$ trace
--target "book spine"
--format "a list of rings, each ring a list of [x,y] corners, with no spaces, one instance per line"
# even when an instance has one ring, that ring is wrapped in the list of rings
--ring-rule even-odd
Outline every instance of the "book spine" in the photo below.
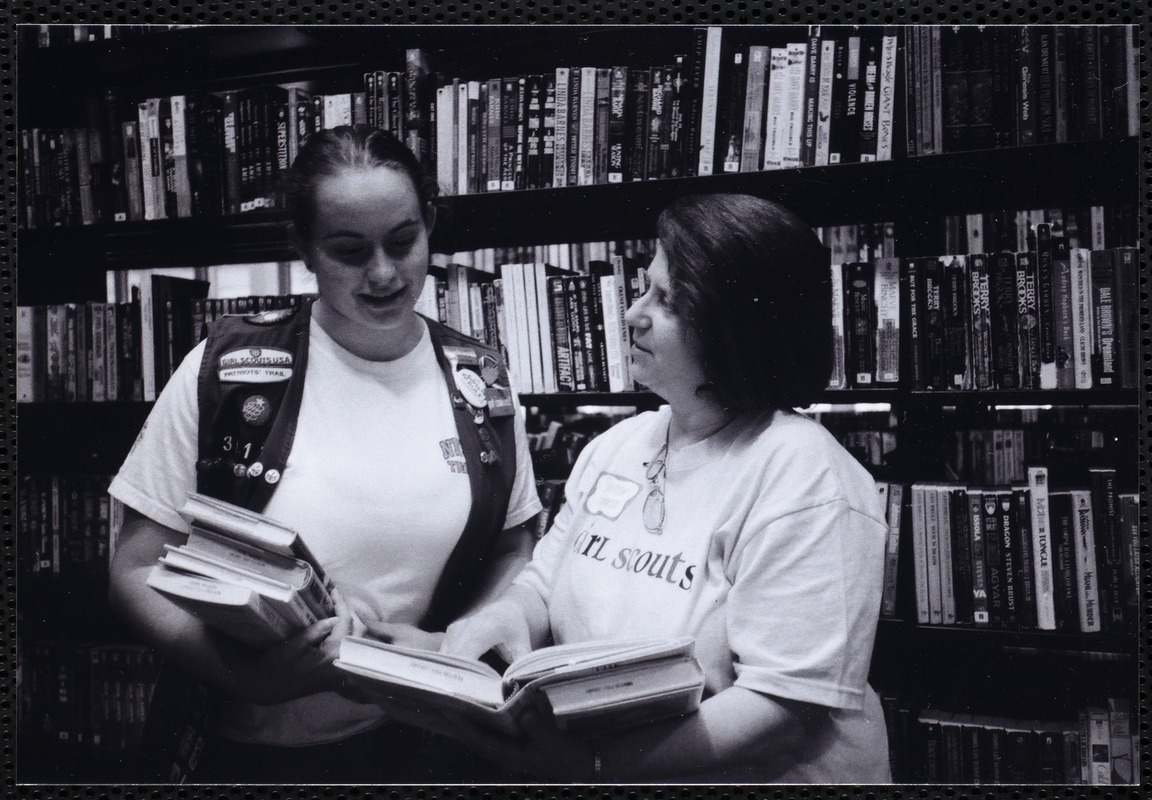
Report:
[[[817,111],[819,99],[821,47],[820,27],[815,25],[810,27],[805,43],[802,98],[801,135],[799,162],[800,166],[812,166],[815,162]]]
[[[875,303],[877,316],[876,333],[876,383],[898,383],[900,378],[900,261],[894,257],[886,257],[875,260]]]
[[[983,494],[982,525],[985,550],[985,564],[987,584],[989,627],[998,628],[1005,627],[1006,619],[1005,595],[1006,591],[1006,574],[1003,556],[1002,534],[997,493],[995,490],[985,490]]]
[[[892,160],[895,135],[898,46],[898,37],[894,31],[885,31],[882,37],[879,74],[877,127],[877,161]]]
[[[570,392],[575,390],[570,328],[568,321],[568,313],[564,290],[564,277],[554,275],[547,278],[551,329],[555,351],[557,391]]]
[[[555,166],[557,110],[556,83],[556,75],[552,72],[542,74],[543,110],[540,138],[541,157],[538,182],[541,188],[551,188]]]
[[[870,34],[862,37],[861,52],[861,85],[860,152],[860,162],[872,162],[877,160],[878,140],[879,86],[879,77],[882,41],[878,35]]]
[[[695,127],[696,139],[690,135],[686,140],[693,151],[688,160],[696,159],[696,174],[701,176],[712,175],[716,149],[716,134],[720,89],[721,52],[723,28],[714,26],[706,28],[703,59],[694,63],[694,79],[699,81],[699,93],[694,96],[699,104],[699,122]],[[695,73],[700,73],[698,80]]]
[[[1091,367],[1094,386],[1112,387],[1120,384],[1117,369],[1116,311],[1114,299],[1114,290],[1116,285],[1115,250],[1097,250],[1090,253],[1091,306],[1092,310],[1092,344]]]
[[[1093,526],[1095,539],[1101,625],[1106,630],[1123,631],[1126,626],[1124,588],[1124,547],[1122,533],[1120,529],[1120,517],[1116,484],[1117,476],[1116,470],[1111,468],[1090,468],[1089,473],[1089,483],[1093,512]]]
[[[882,591],[881,616],[887,618],[894,618],[896,614],[897,580],[897,570],[899,562],[899,550],[905,500],[905,486],[900,483],[889,483],[888,488],[886,514],[888,533],[885,550],[884,582]]]
[[[941,390],[949,385],[946,373],[947,366],[946,349],[946,334],[943,304],[943,269],[939,258],[930,257],[920,260],[922,296],[921,309],[923,323],[920,331],[923,343],[925,388],[932,390]]]
[[[874,265],[868,262],[852,262],[844,265],[846,374],[851,386],[861,387],[873,385],[876,372],[874,285],[875,278]]]
[[[969,539],[972,585],[972,619],[976,626],[985,627],[989,626],[989,612],[988,575],[986,563],[986,548],[984,538],[984,494],[982,490],[969,488],[966,493],[968,521],[966,527]]]
[[[969,517],[969,508],[966,488],[961,487],[953,487],[947,490],[949,501],[949,517],[951,533],[952,594],[954,606],[954,620],[960,624],[970,624],[974,622],[973,584],[971,550],[971,536],[968,529]]]
[[[803,143],[803,110],[807,44],[802,42],[787,45],[786,91],[782,125],[783,127],[781,158],[783,168],[794,168],[802,165],[801,154]]]
[[[524,77],[525,108],[522,120],[522,132],[524,143],[524,188],[540,188],[540,169],[542,153],[541,144],[541,135],[543,112],[543,91],[542,76],[534,74]]]
[[[611,107],[611,70],[607,68],[597,68],[596,72],[594,117],[593,184],[603,184],[608,182],[609,147],[609,127]]]
[[[927,487],[923,484],[913,484],[911,488],[911,509],[915,599],[918,624],[929,624],[931,620],[928,581],[929,561],[926,516],[926,493]]]
[[[740,172],[741,154],[745,118],[744,107],[747,78],[747,66],[744,52],[738,51],[731,54],[731,62],[727,67],[728,74],[726,84],[726,101],[722,119],[718,126],[716,162],[716,171],[727,173]]]
[[[1116,250],[1115,284],[1114,289],[1115,333],[1119,380],[1123,388],[1136,388],[1139,357],[1138,348],[1140,324],[1140,312],[1138,298],[1139,274],[1137,250],[1133,247],[1121,247]]]
[[[571,186],[578,186],[578,175],[581,153],[581,138],[583,134],[581,124],[581,110],[583,106],[583,73],[582,68],[570,68],[570,77],[568,119],[567,173],[564,185]]]
[[[1087,389],[1093,386],[1092,364],[1093,338],[1091,259],[1091,251],[1084,248],[1072,248],[1069,253],[1070,267],[1070,295],[1073,342],[1074,385],[1076,389]]]
[[[1013,507],[1013,545],[1015,550],[1016,578],[1018,589],[1019,624],[1023,628],[1035,629],[1038,625],[1036,606],[1035,555],[1033,548],[1033,538],[1030,490],[1027,486],[1015,486],[1012,493]]]
[[[973,373],[973,385],[977,390],[990,389],[994,385],[992,370],[990,285],[987,256],[982,253],[974,253],[969,258],[970,295],[971,309],[969,318],[971,362]]]
[[[1038,318],[1038,305],[1036,289],[1036,265],[1032,252],[1021,251],[1016,254],[1016,263],[1017,343],[1019,355],[1020,388],[1027,389],[1039,388],[1039,374],[1040,358]]]
[[[945,386],[954,389],[966,389],[971,387],[970,356],[968,342],[969,279],[967,258],[963,256],[950,256],[943,259],[943,290],[942,305],[946,363],[945,376]]]
[[[992,364],[996,387],[1002,389],[1019,389],[1019,349],[1017,344],[1018,328],[1017,316],[1016,261],[1014,254],[1005,252],[993,254],[989,264],[991,270],[990,279],[992,318]]]
[[[607,153],[607,183],[623,183],[631,170],[627,159],[630,153],[630,142],[627,133],[627,115],[626,110],[628,98],[629,71],[628,67],[616,66],[611,68],[609,80],[609,98],[606,147]]]
[[[628,156],[628,180],[635,181],[646,180],[649,176],[648,142],[650,134],[649,115],[652,103],[652,70],[644,68],[631,68],[628,74],[628,99],[627,114],[629,115],[630,137]]]
[[[787,101],[789,80],[788,61],[788,51],[786,47],[769,49],[764,132],[762,139],[764,154],[761,169],[769,170],[782,168],[787,124]]]
[[[579,140],[577,176],[577,186],[591,185],[595,182],[596,122],[597,94],[597,68],[581,68],[579,120]]]
[[[564,277],[563,281],[568,323],[571,332],[570,341],[572,353],[573,387],[575,391],[585,391],[589,390],[588,373],[588,364],[583,323],[579,299],[579,290],[576,277]]]
[[[832,366],[828,388],[833,389],[842,389],[847,387],[845,345],[846,341],[845,332],[845,301],[843,271],[843,264],[833,263],[831,267],[831,278],[830,282],[833,340]]]
[[[953,528],[953,518],[951,505],[952,489],[946,485],[935,486],[936,519],[938,539],[941,605],[941,623],[952,626],[957,622],[955,595],[955,567],[953,561],[955,532]]]
[[[749,48],[748,55],[748,67],[741,152],[740,171],[745,172],[760,170],[763,160],[763,135],[765,123],[765,104],[770,56],[768,47],[756,45]]]
[[[567,186],[567,181],[570,135],[569,131],[571,99],[570,95],[571,83],[571,70],[567,67],[557,67],[555,73],[555,102],[554,157],[552,179],[552,186],[559,188]],[[489,91],[491,96],[491,85]]]
[[[1081,633],[1092,633],[1101,631],[1100,600],[1097,565],[1097,551],[1093,515],[1093,501],[1089,491],[1076,489],[1070,492],[1072,500],[1072,516],[1077,572],[1077,594],[1080,628]]]
[[[925,525],[928,561],[927,581],[928,589],[929,615],[931,624],[942,624],[944,620],[944,600],[941,565],[942,559],[940,517],[939,486],[930,483],[925,489]]]

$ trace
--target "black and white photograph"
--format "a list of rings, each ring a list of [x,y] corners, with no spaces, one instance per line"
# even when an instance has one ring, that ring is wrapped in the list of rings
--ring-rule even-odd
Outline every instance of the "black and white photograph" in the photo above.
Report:
[[[16,785],[557,786],[686,785],[1116,786],[1141,783],[1141,452],[1141,27],[1131,24],[881,24],[870,24],[15,24],[16,120],[8,186],[17,206],[14,377],[9,573],[15,575],[14,746]]]

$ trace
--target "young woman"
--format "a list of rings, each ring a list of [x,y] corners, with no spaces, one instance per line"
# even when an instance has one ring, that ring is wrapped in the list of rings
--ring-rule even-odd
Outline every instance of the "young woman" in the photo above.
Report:
[[[674,201],[659,220],[659,247],[649,270],[650,289],[628,310],[633,376],[667,401],[667,406],[621,423],[588,444],[566,485],[566,503],[527,567],[497,601],[449,627],[443,650],[474,657],[495,646],[509,657],[540,643],[550,631],[556,642],[692,635],[706,676],[705,697],[697,713],[588,740],[567,735],[538,716],[527,719],[528,737],[504,739],[454,718],[444,729],[504,764],[560,781],[876,783],[890,780],[885,726],[877,696],[866,683],[880,603],[885,529],[883,512],[872,477],[821,426],[791,410],[811,404],[827,385],[831,350],[829,259],[815,234],[789,212],[767,201],[742,195],[701,195]]]
[[[358,125],[323,131],[309,138],[291,168],[287,183],[293,242],[318,283],[318,299],[298,310],[222,320],[182,364],[160,396],[136,444],[109,490],[128,507],[112,570],[111,600],[123,617],[170,661],[214,688],[213,728],[197,779],[216,782],[429,782],[451,774],[452,758],[430,765],[417,752],[422,736],[387,720],[379,707],[343,693],[342,674],[332,666],[341,639],[355,628],[404,643],[435,647],[449,621],[499,588],[527,558],[531,541],[523,524],[540,510],[518,406],[496,352],[414,313],[429,266],[429,235],[436,218],[436,186],[409,151],[389,133]],[[181,544],[190,528],[178,511],[193,489],[260,511],[299,531],[338,589],[338,614],[264,652],[229,641],[144,584],[165,544]]]

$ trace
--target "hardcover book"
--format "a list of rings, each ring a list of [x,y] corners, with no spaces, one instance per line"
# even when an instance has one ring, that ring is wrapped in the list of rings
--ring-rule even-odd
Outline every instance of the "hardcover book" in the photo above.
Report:
[[[385,687],[399,706],[415,704],[458,712],[510,734],[518,730],[517,716],[536,703],[549,709],[558,727],[575,732],[611,730],[693,712],[698,706],[703,692],[703,673],[693,657],[693,639],[588,642],[545,647],[516,660],[501,674],[484,663],[434,652],[400,647],[361,637],[344,638],[336,667]]]

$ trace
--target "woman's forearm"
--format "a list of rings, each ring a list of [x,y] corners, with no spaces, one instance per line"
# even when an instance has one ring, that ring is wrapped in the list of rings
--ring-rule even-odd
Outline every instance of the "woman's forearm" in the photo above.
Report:
[[[740,687],[730,687],[703,702],[697,712],[677,720],[645,726],[601,742],[598,748],[601,774],[595,780],[606,782],[624,782],[671,778],[718,771],[744,764],[775,760],[793,749],[799,741],[803,728],[801,717],[804,706],[784,701]]]

